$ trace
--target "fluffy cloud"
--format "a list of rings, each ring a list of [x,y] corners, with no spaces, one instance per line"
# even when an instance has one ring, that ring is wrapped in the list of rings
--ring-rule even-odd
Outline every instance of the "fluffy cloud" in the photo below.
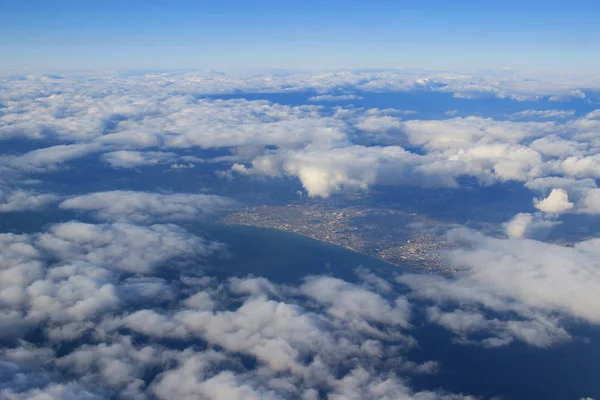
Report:
[[[600,109],[597,109],[587,114],[586,118],[589,119],[596,119],[600,118]]]
[[[364,270],[358,271],[360,280],[355,284],[331,277],[311,277],[298,286],[276,285],[263,278],[183,279],[185,273],[198,274],[197,268],[184,268],[199,257],[222,252],[223,246],[192,235],[173,224],[139,226],[131,222],[150,223],[154,220],[192,218],[229,201],[216,196],[192,195],[168,195],[117,191],[94,193],[64,200],[62,208],[91,210],[101,219],[120,222],[92,224],[73,221],[51,225],[45,232],[26,234],[0,234],[0,329],[7,344],[1,351],[2,395],[9,398],[170,398],[175,393],[182,398],[318,398],[316,387],[336,398],[350,398],[361,392],[361,398],[397,397],[438,398],[435,392],[413,392],[399,375],[434,373],[439,366],[432,360],[419,364],[406,359],[404,352],[416,343],[409,335],[411,312],[405,297],[393,295],[390,284]],[[51,343],[70,343],[66,351],[56,354]],[[255,368],[243,363],[243,357],[255,360]],[[168,278],[154,276],[171,267]],[[200,341],[210,347],[201,350],[194,344]],[[27,342],[33,332],[42,339]]]
[[[598,261],[598,239],[592,239],[578,243],[573,247],[567,247],[525,239],[494,239],[468,230],[453,231],[450,239],[464,243],[468,248],[450,251],[446,260],[458,271],[454,278],[419,275],[403,275],[397,279],[413,289],[418,296],[429,299],[444,307],[460,304],[463,308],[470,304],[473,309],[470,315],[456,310],[445,316],[448,312],[437,309],[433,310],[432,319],[462,335],[485,326],[494,326],[503,333],[495,338],[508,343],[508,337],[516,337],[534,345],[545,346],[558,341],[568,340],[570,336],[562,326],[561,318],[572,318],[594,324],[600,324],[600,314],[590,305],[599,301],[593,287],[600,283],[600,265]],[[505,319],[491,320],[480,315],[482,309],[502,313],[514,313],[520,316],[519,320]],[[526,330],[520,333],[513,330],[519,327]],[[529,321],[528,325],[522,322]]]
[[[197,300],[184,300],[190,309],[164,314],[146,310],[142,310],[107,324],[106,329],[127,328],[147,336],[177,338],[197,337],[234,353],[249,354],[257,359],[260,374],[249,381],[247,372],[243,375],[226,372],[211,376],[203,358],[187,358],[175,369],[162,374],[153,385],[153,392],[164,395],[174,389],[184,397],[205,392],[209,386],[214,388],[216,397],[242,395],[253,396],[292,397],[313,396],[314,387],[321,387],[334,397],[345,398],[353,395],[345,386],[358,373],[367,380],[385,380],[390,385],[388,394],[393,397],[403,394],[409,398],[413,395],[403,382],[390,373],[375,372],[375,366],[383,367],[383,360],[394,357],[395,363],[400,369],[414,373],[428,373],[435,369],[435,363],[417,364],[404,360],[395,352],[414,345],[414,341],[400,332],[407,327],[408,305],[403,297],[391,302],[361,286],[328,277],[312,277],[299,287],[276,287],[264,279],[248,278],[230,280],[229,289],[237,294],[246,293],[243,304],[223,310],[214,309],[215,302],[208,303],[204,299],[199,309]],[[371,394],[368,382],[362,381],[355,389],[365,393],[366,398],[378,398],[375,391]],[[204,360],[216,359],[223,362],[223,354],[210,353]],[[339,378],[335,371],[349,366],[351,370]],[[395,346],[388,346],[384,352],[382,340],[396,342]],[[317,301],[314,308],[302,297]],[[174,382],[187,382],[175,389]],[[283,296],[283,300],[270,299],[271,296]],[[205,289],[202,293],[216,299]]]
[[[94,143],[83,143],[79,144],[58,145],[31,151],[17,157],[9,158],[8,165],[19,170],[32,171],[41,171],[55,168],[63,163],[83,157],[87,155],[101,150],[101,146]]]
[[[250,398],[318,398],[317,387],[333,398],[378,398],[382,395],[392,398],[439,398],[435,392],[413,392],[397,373],[410,374],[434,373],[438,365],[432,361],[419,364],[406,359],[402,351],[416,344],[404,331],[410,328],[410,307],[404,297],[389,298],[390,285],[363,269],[357,272],[366,282],[351,283],[331,277],[311,277],[298,287],[273,284],[263,278],[234,278],[224,281],[213,279],[192,280],[181,286],[178,274],[170,281],[154,278],[134,278],[122,276],[118,270],[130,271],[133,255],[151,267],[188,252],[186,248],[173,250],[168,239],[153,240],[153,233],[162,232],[157,225],[146,228],[118,225],[94,225],[73,222],[54,226],[48,232],[31,235],[2,235],[3,296],[2,311],[16,310],[14,321],[26,324],[16,331],[13,323],[13,347],[3,348],[0,373],[7,376],[0,391],[10,398],[100,398],[111,397],[139,399],[204,396],[217,399]],[[68,341],[76,344],[59,356],[42,342],[34,344],[23,342],[26,331],[40,327],[42,336],[51,341]],[[256,360],[256,367],[245,366],[240,355]],[[14,287],[21,287],[24,297],[17,302],[15,295]],[[209,348],[202,350],[193,344],[196,339],[208,344]],[[164,310],[156,298],[172,303]],[[166,226],[176,235],[180,234],[174,226]],[[5,339],[8,327],[0,325]],[[160,346],[154,341],[169,338]],[[120,247],[129,247],[126,254]],[[77,384],[69,383],[76,376]]]
[[[572,156],[556,162],[553,164],[558,172],[570,177],[581,178],[600,178],[600,153],[588,156]]]
[[[479,117],[401,121],[398,117],[409,113],[398,110],[335,109],[333,113],[315,105],[289,106],[261,100],[251,101],[241,99],[219,100],[198,97],[198,93],[222,93],[237,90],[265,91],[316,90],[324,97],[329,90],[352,86],[361,91],[404,90],[438,90],[471,95],[475,93],[514,98],[573,95],[576,86],[564,80],[552,90],[540,79],[524,79],[506,71],[500,80],[444,73],[425,77],[413,72],[388,71],[238,77],[220,74],[150,75],[134,78],[105,77],[79,86],[80,78],[56,80],[32,76],[29,80],[8,81],[2,100],[5,105],[1,117],[0,136],[53,140],[67,143],[36,150],[19,156],[0,156],[0,164],[22,171],[41,171],[89,154],[103,152],[102,159],[115,168],[129,168],[146,165],[169,164],[175,168],[191,164],[177,153],[183,148],[229,149],[233,155],[212,160],[238,163],[233,170],[258,176],[297,176],[310,195],[325,196],[340,190],[360,190],[379,184],[410,184],[423,181],[427,185],[449,186],[457,175],[472,175],[485,184],[510,180],[527,181],[546,176],[597,177],[596,142],[597,121],[593,112],[585,117],[563,123],[502,121]],[[570,110],[526,110],[519,115],[558,116],[570,117]],[[399,146],[422,150],[402,156],[409,163],[396,161]],[[394,162],[401,171],[399,179],[390,179],[384,172]],[[352,171],[342,158],[366,165],[366,172]],[[305,165],[317,157],[333,159],[330,167],[322,160],[312,169]],[[358,150],[356,146],[377,144],[385,147]],[[107,92],[106,87],[119,87],[119,93]]]
[[[589,148],[589,144],[561,138],[561,137],[554,135],[548,135],[533,141],[529,146],[532,149],[546,156],[551,157],[580,156],[585,154]]]
[[[92,263],[98,266],[132,272],[149,272],[169,259],[181,256],[203,256],[222,249],[221,244],[208,242],[200,238],[190,235],[184,230],[174,225],[152,225],[144,227],[120,222],[109,224],[96,225],[73,221],[52,226],[48,232],[41,233],[37,238],[37,245],[54,257],[65,260],[78,260]]]
[[[474,117],[458,118],[428,121],[424,120],[415,120],[403,122],[403,129],[407,134],[412,144],[425,147],[430,150],[467,149],[476,144],[486,145],[497,143],[515,144],[527,138],[542,136],[558,132],[561,128],[552,122],[528,122],[498,121],[488,118]]]
[[[454,178],[459,174],[463,166],[459,163],[447,162],[411,153],[398,146],[376,147],[353,146],[322,151],[283,153],[259,157],[253,160],[251,168],[235,163],[232,170],[240,174],[278,177],[283,174],[297,177],[310,196],[328,197],[332,193],[343,189],[350,190],[364,190],[374,184],[394,185],[409,184],[424,186],[445,186],[452,187],[456,185]]]
[[[66,199],[60,204],[60,208],[66,209],[92,211],[98,219],[109,221],[130,221],[138,223],[147,223],[153,221],[172,221],[193,219],[219,208],[234,205],[231,200],[216,195],[192,194],[165,194],[129,191],[111,191],[107,192],[98,192]]]
[[[462,242],[446,255],[449,268],[457,271],[454,277],[408,273],[397,280],[413,289],[407,294],[397,294],[395,285],[365,270],[358,271],[358,280],[352,283],[330,276],[312,276],[295,285],[278,284],[259,277],[218,278],[206,276],[205,257],[226,253],[226,246],[194,235],[171,222],[197,218],[231,202],[219,196],[118,191],[98,192],[66,198],[60,208],[89,212],[104,223],[65,222],[52,224],[39,233],[0,234],[0,331],[5,342],[0,358],[0,397],[17,398],[254,398],[291,398],[316,399],[326,393],[330,399],[438,398],[457,399],[466,397],[410,390],[410,376],[443,369],[433,360],[417,363],[407,357],[418,345],[412,336],[415,299],[426,302],[425,319],[453,331],[459,343],[497,347],[520,341],[542,348],[571,338],[568,320],[599,324],[597,288],[600,283],[597,238],[566,247],[533,240],[558,223],[542,213],[600,213],[600,196],[594,179],[600,175],[597,111],[570,121],[538,122],[471,117],[439,120],[402,120],[410,111],[290,105],[240,99],[221,100],[202,95],[240,91],[266,92],[317,91],[314,100],[354,100],[325,94],[354,90],[367,98],[368,92],[409,90],[450,92],[462,97],[492,96],[522,100],[544,97],[559,100],[585,96],[577,82],[550,83],[509,73],[491,78],[439,73],[349,72],[236,77],[219,73],[63,79],[40,77],[4,81],[0,97],[0,139],[37,140],[38,149],[1,155],[0,211],[37,209],[58,200],[60,196],[19,189],[17,183],[28,175],[53,169],[67,162],[95,154],[114,169],[160,164],[176,168],[197,164],[222,166],[242,176],[297,178],[310,196],[326,197],[341,191],[366,190],[375,185],[414,185],[422,187],[456,187],[463,176],[475,177],[483,184],[518,180],[541,197],[535,204],[541,213],[520,213],[503,225],[508,239],[493,238],[467,231],[452,232],[450,243]],[[515,117],[570,118],[570,110],[529,111]]]
[[[359,331],[364,328],[371,332],[373,328],[362,321],[395,325],[406,328],[410,326],[410,306],[405,298],[399,297],[392,307],[380,296],[368,290],[350,284],[342,280],[334,278],[311,278],[300,289],[303,294],[319,303],[324,305],[328,314],[343,321],[358,325],[354,329]]]
[[[590,178],[580,179],[553,177],[539,178],[526,183],[526,187],[541,193],[551,193],[557,189],[559,194],[555,195],[554,199],[559,205],[562,204],[562,208],[568,207],[565,211],[572,213],[600,214],[600,190],[597,188],[595,180]],[[533,199],[538,204],[545,200]],[[568,196],[565,203],[564,192]],[[572,203],[572,207],[568,205]]]
[[[504,228],[506,235],[510,238],[534,238],[542,236],[553,227],[560,222],[549,220],[537,214],[520,213],[504,224]]]
[[[111,152],[103,154],[102,159],[114,168],[135,168],[133,167],[161,164],[166,164],[174,162],[177,159],[175,153],[157,152],[145,152],[120,150],[120,151]]]
[[[584,213],[591,214],[600,214],[600,189],[592,189],[587,191],[583,199],[582,199],[580,211]]]
[[[59,197],[53,194],[45,193],[38,193],[30,190],[2,188],[0,185],[0,212],[11,212],[18,211],[35,210],[43,208],[50,204],[58,201]]]
[[[569,200],[567,191],[563,189],[553,189],[548,196],[544,199],[534,199],[534,204],[536,208],[543,212],[548,213],[558,214],[563,213],[573,208],[574,205]]]
[[[540,317],[536,317],[530,320],[504,320],[496,318],[486,318],[484,313],[461,310],[444,311],[438,307],[434,306],[427,309],[427,316],[429,321],[436,323],[455,333],[458,337],[457,342],[461,344],[478,344],[488,347],[499,347],[508,345],[516,339],[538,347],[547,347],[555,343],[571,339],[569,334],[554,321]],[[489,335],[478,342],[468,338],[472,334]]]
[[[526,110],[518,112],[513,114],[514,117],[525,118],[542,118],[546,119],[557,118],[566,118],[571,116],[575,114],[575,110]]]
[[[223,245],[192,236],[174,225],[154,225],[143,227],[119,223],[111,225],[95,225],[75,222],[54,225],[46,232],[28,235],[0,234],[0,247],[3,255],[0,259],[0,325],[5,339],[16,338],[40,324],[46,325],[46,335],[53,340],[76,339],[93,326],[93,321],[105,314],[117,311],[127,304],[135,304],[143,299],[146,304],[151,304],[159,291],[163,301],[169,298],[169,288],[160,280],[125,279],[118,285],[119,277],[123,272],[147,274],[169,262],[171,268],[181,268],[188,264],[182,262],[204,256],[223,251]]]
[[[319,95],[308,98],[308,101],[317,102],[329,102],[327,101],[335,102],[340,101],[359,100],[363,99],[363,97],[355,95],[349,94],[345,94],[347,95]]]

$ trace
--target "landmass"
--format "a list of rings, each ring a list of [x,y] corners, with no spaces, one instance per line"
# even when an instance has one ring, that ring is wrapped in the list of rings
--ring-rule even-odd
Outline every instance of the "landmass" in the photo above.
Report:
[[[438,222],[421,215],[396,210],[358,206],[339,207],[325,202],[309,202],[279,206],[267,205],[245,207],[228,211],[220,218],[225,224],[253,226],[276,229],[299,234],[377,258],[394,265],[425,271],[436,271],[448,273],[454,272],[445,265],[440,252],[457,246],[447,243],[444,237],[445,230]]]

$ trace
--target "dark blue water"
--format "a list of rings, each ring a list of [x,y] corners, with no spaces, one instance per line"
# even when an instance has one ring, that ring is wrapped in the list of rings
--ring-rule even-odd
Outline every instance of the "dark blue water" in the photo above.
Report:
[[[503,399],[578,399],[585,396],[600,398],[600,329],[588,326],[574,325],[567,330],[575,336],[573,341],[543,349],[533,347],[517,342],[505,347],[491,349],[453,344],[453,336],[445,329],[427,323],[418,310],[414,323],[416,328],[409,333],[419,341],[419,347],[409,353],[409,359],[416,361],[436,360],[441,363],[441,369],[436,375],[410,376],[411,386],[418,390],[439,390],[483,396],[489,398],[497,396]],[[371,269],[383,278],[392,279],[395,275],[409,271],[373,258],[296,234],[254,227],[215,227],[209,234],[229,244],[234,257],[214,265],[215,272],[224,277],[230,275],[248,275],[263,276],[273,281],[283,283],[297,283],[306,275],[327,274],[351,281],[358,279],[352,270],[360,266]],[[398,287],[398,293],[404,292],[403,287]]]
[[[232,257],[227,260],[213,260],[215,273],[224,276],[238,275],[243,276],[250,274],[257,276],[261,276],[278,283],[298,283],[308,275],[318,275],[327,274],[350,281],[356,281],[357,277],[353,270],[361,266],[369,269],[389,279],[405,270],[384,262],[378,259],[300,235],[271,229],[245,226],[221,226],[213,226],[207,231],[210,237],[228,244]]]

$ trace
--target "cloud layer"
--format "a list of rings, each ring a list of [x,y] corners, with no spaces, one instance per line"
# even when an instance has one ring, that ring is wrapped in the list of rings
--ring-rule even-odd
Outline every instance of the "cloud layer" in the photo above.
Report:
[[[509,236],[518,239],[504,239],[487,237],[479,233],[467,230],[458,230],[451,233],[450,240],[464,243],[468,248],[449,252],[446,259],[457,271],[455,278],[449,279],[438,276],[416,275],[403,275],[397,279],[412,288],[416,296],[431,300],[436,304],[430,309],[430,319],[454,331],[465,341],[474,332],[497,332],[484,341],[485,345],[495,346],[508,343],[515,338],[537,346],[548,346],[556,342],[569,340],[570,336],[565,327],[573,319],[596,325],[600,323],[600,315],[595,307],[590,306],[600,300],[593,287],[600,283],[600,266],[598,255],[599,240],[595,238],[580,242],[572,248],[528,239],[520,239],[523,235],[523,227],[509,227]],[[498,313],[498,317],[490,319],[484,315],[489,311]],[[511,314],[517,315],[519,319],[510,319]]]
[[[3,79],[0,94],[0,139],[6,150],[0,157],[0,214],[58,208],[73,218],[83,216],[88,222],[73,220],[52,221],[33,231],[0,233],[0,398],[255,399],[466,399],[470,397],[411,389],[410,378],[444,369],[436,360],[413,361],[408,355],[420,347],[413,335],[419,316],[454,333],[456,344],[500,347],[519,342],[542,348],[575,339],[572,322],[599,326],[600,239],[580,237],[569,246],[542,241],[573,214],[600,215],[600,112],[559,109],[561,102],[588,99],[581,82],[523,78],[513,73],[475,77],[455,74],[391,71],[235,76],[217,73],[53,78],[41,76]],[[393,283],[361,268],[352,282],[333,276],[306,276],[301,282],[277,283],[258,276],[226,277],[214,271],[211,260],[229,255],[229,246],[201,235],[203,220],[220,209],[237,205],[226,197],[209,194],[122,190],[103,186],[86,191],[89,174],[80,181],[57,180],[68,168],[84,174],[97,170],[133,177],[150,168],[182,175],[200,185],[218,176],[228,188],[249,180],[289,180],[311,197],[324,198],[388,186],[453,189],[473,196],[472,185],[519,184],[528,197],[519,212],[483,233],[463,228],[448,233],[449,250],[441,255],[454,275],[400,274]],[[543,101],[546,106],[493,117],[446,110],[429,120],[419,111],[355,107],[375,92],[451,93],[456,99],[495,97],[517,101]],[[295,105],[216,94],[286,93],[303,93],[310,104]],[[193,233],[178,223],[197,228]]]
[[[75,221],[51,226],[48,231],[27,235],[0,234],[1,259],[0,326],[6,344],[1,353],[0,371],[4,377],[0,392],[6,398],[106,398],[199,398],[229,399],[240,398],[319,398],[319,391],[326,391],[332,399],[372,398],[467,399],[463,396],[443,396],[433,392],[413,392],[401,375],[436,373],[438,366],[434,361],[416,363],[406,358],[405,352],[417,344],[410,334],[411,307],[405,297],[391,294],[387,285],[379,285],[384,292],[374,291],[368,282],[351,283],[332,277],[312,276],[297,286],[274,284],[263,278],[248,277],[220,280],[198,274],[196,257],[222,251],[222,247],[194,236],[173,225],[138,226],[119,223],[93,225]],[[170,278],[156,276],[165,268],[171,269]],[[373,282],[377,278],[362,271],[358,275]],[[66,344],[69,350],[57,352],[57,344]],[[35,330],[38,339],[30,342],[29,335]]]

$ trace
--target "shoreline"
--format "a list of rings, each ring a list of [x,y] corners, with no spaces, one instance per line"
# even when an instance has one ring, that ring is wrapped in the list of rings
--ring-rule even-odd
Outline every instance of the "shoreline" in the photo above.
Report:
[[[257,225],[225,222],[221,221],[224,226],[229,226],[248,227],[272,230],[272,231],[283,232],[291,234],[295,234],[313,240],[326,244],[334,246],[359,254],[363,256],[370,257],[379,261],[390,265],[396,268],[403,268],[412,272],[424,272],[415,268],[404,265],[397,264],[385,259],[366,253],[359,251],[355,249],[332,242],[323,240],[303,233],[280,229],[272,227],[268,227]]]

